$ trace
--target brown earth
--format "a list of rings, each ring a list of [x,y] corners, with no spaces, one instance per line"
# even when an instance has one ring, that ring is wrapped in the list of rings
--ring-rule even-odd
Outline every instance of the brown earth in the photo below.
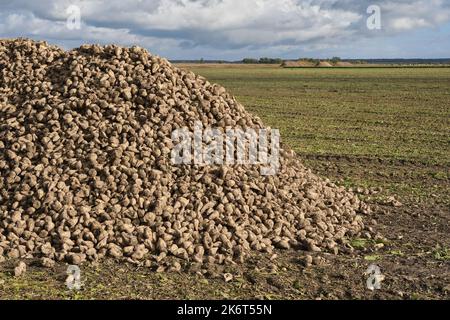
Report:
[[[340,61],[336,63],[335,66],[340,67],[350,67],[355,66],[352,63],[343,61]]]
[[[297,61],[285,61],[283,65],[285,67],[315,67],[315,64],[312,62],[304,60],[301,60]]]

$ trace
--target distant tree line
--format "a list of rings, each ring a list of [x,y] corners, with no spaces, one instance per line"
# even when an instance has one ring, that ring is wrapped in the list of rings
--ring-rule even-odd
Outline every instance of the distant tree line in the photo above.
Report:
[[[246,58],[242,60],[242,63],[247,64],[279,64],[283,63],[283,60],[279,58],[272,58],[265,57],[258,59],[250,58]]]
[[[338,63],[339,62],[346,61],[350,62],[354,64],[365,64],[368,62],[363,60],[359,60],[349,59],[343,60],[339,57],[333,57],[329,59],[324,59],[306,58],[299,58],[299,61],[306,61],[311,62],[315,64],[319,63],[321,61],[328,61],[334,64]]]
[[[320,62],[321,61],[328,61],[333,63],[334,64],[343,60],[339,57],[333,57],[330,59],[324,59],[306,58],[300,58],[297,60],[301,61],[305,61],[310,62],[316,64]]]

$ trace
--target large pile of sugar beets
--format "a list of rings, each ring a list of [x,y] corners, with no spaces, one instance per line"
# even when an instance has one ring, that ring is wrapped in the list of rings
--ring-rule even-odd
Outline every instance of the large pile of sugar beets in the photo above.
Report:
[[[220,86],[192,73],[181,69],[139,47],[123,48],[116,46],[85,45],[71,51],[64,51],[46,43],[22,39],[0,40],[0,261],[7,259],[40,258],[45,266],[59,260],[77,264],[109,256],[148,266],[179,270],[184,262],[218,264],[242,262],[247,255],[257,251],[271,253],[275,248],[338,252],[347,239],[363,232],[365,228],[359,213],[367,213],[368,207],[350,192],[318,177],[300,163],[294,153],[286,147],[281,152],[281,166],[277,175],[262,176],[258,165],[203,166],[173,165],[171,161],[172,131],[184,127],[193,128],[195,122],[200,121],[207,127],[264,128],[263,123],[251,114]]]

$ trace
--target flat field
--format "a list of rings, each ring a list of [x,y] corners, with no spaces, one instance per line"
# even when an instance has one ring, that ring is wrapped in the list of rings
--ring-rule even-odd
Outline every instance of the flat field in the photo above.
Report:
[[[64,285],[65,266],[61,265],[49,270],[31,266],[25,277],[17,279],[11,275],[12,265],[0,268],[0,298],[133,299],[316,299],[450,299],[450,68],[357,68],[283,69],[276,66],[206,65],[181,65],[227,88],[248,110],[260,116],[268,126],[280,129],[283,142],[291,146],[311,169],[320,175],[353,189],[374,208],[374,214],[364,219],[377,219],[377,230],[388,238],[386,242],[380,242],[364,239],[352,239],[352,247],[347,254],[337,256],[314,254],[322,258],[314,266],[306,268],[303,263],[304,252],[279,252],[278,260],[270,261],[265,257],[256,256],[244,265],[209,270],[205,276],[193,270],[188,274],[160,274],[144,269],[109,261],[98,265],[81,268],[85,288],[78,292],[69,292]],[[377,264],[385,277],[381,290],[367,291],[365,271],[371,263]],[[234,274],[233,280],[227,283],[222,276],[226,271]]]
[[[274,66],[182,65],[212,81],[222,84],[251,112],[260,116],[267,125],[280,130],[284,142],[294,149],[314,169],[321,171],[323,165],[328,164],[344,172],[336,177],[353,186],[381,186],[406,196],[415,196],[429,201],[430,195],[439,193],[438,202],[449,204],[450,133],[450,68],[299,68],[285,69]]]

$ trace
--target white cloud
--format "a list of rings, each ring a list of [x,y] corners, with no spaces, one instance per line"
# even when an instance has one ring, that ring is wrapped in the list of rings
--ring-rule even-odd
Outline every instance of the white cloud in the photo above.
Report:
[[[448,1],[438,0],[422,0],[404,1],[385,1],[382,5],[382,12],[384,13],[385,27],[386,31],[390,33],[395,33],[401,31],[410,30],[420,28],[437,26],[450,20],[450,4]]]
[[[425,27],[430,26],[430,22],[429,24],[425,19],[414,19],[406,17],[401,17],[403,18],[397,18],[392,20],[391,25],[395,30],[408,30],[413,29],[419,27]]]

